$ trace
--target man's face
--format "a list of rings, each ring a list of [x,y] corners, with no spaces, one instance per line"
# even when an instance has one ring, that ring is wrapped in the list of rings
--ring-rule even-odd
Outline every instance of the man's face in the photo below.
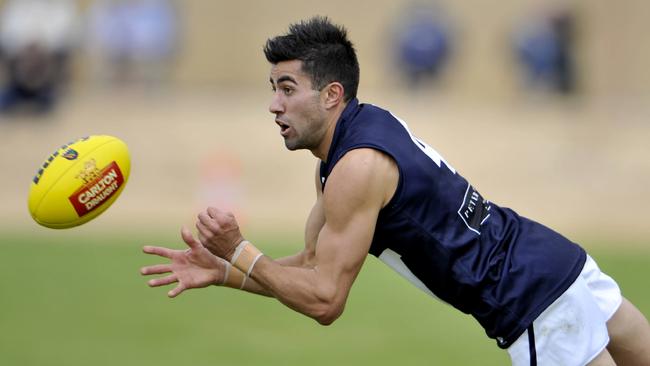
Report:
[[[280,132],[284,139],[286,147],[290,150],[304,149],[315,150],[321,143],[327,130],[326,119],[326,110],[321,106],[320,91],[312,89],[311,78],[301,70],[302,61],[296,60],[284,61],[272,66],[270,74],[270,83],[274,93],[268,110],[276,116],[275,121],[280,127]]]

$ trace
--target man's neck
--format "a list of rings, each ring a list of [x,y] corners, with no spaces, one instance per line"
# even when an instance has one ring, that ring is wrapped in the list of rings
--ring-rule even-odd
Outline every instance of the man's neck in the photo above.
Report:
[[[328,154],[333,140],[335,130],[339,120],[343,112],[348,104],[348,102],[346,102],[338,105],[328,118],[327,123],[327,130],[321,143],[317,149],[311,150],[312,154],[316,157],[325,162],[327,161]]]

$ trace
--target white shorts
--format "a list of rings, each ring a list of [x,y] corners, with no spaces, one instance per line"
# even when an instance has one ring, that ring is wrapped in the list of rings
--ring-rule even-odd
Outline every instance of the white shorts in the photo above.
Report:
[[[575,282],[538,317],[534,321],[531,327],[525,332],[507,349],[512,361],[512,366],[583,366],[592,360],[607,346],[609,339],[606,323],[613,315],[623,301],[619,287],[613,279],[600,271],[595,261],[588,254],[585,266]]]

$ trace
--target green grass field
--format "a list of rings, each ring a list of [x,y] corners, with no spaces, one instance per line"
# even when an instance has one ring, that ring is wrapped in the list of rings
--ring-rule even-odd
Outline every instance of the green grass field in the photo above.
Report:
[[[508,365],[508,355],[496,347],[473,319],[427,297],[370,256],[353,289],[343,316],[331,326],[325,327],[286,308],[275,300],[223,288],[212,288],[187,292],[173,300],[166,297],[166,289],[149,289],[137,269],[157,261],[141,253],[142,240],[132,238],[119,240],[78,238],[73,242],[59,238],[50,239],[3,234],[0,242],[0,366],[145,365],[311,365]],[[646,314],[650,314],[650,294],[645,280],[650,272],[650,250],[629,249],[623,250],[594,250],[590,252],[604,270],[616,278],[627,296]],[[262,249],[273,257],[289,254],[299,246],[292,248],[257,241]]]

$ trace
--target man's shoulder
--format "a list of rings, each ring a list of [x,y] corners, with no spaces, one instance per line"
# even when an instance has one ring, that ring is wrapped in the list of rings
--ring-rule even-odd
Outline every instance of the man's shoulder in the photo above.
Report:
[[[369,200],[377,202],[377,207],[382,207],[388,200],[396,188],[399,177],[397,166],[394,160],[388,155],[377,149],[365,147],[359,147],[348,151],[340,158],[334,167],[330,176],[328,185],[323,194],[326,201],[331,201],[332,196],[341,196],[346,200],[365,202]],[[339,201],[338,197],[335,201]]]
[[[359,105],[357,112],[349,120],[345,125],[344,129],[349,132],[355,131],[352,134],[346,133],[346,137],[361,137],[363,136],[375,138],[384,134],[393,134],[403,127],[398,118],[389,111],[372,104],[364,103]]]
[[[371,103],[364,103],[359,103],[359,111],[357,116],[366,117],[377,117],[390,118],[394,118],[391,112],[387,109]]]

